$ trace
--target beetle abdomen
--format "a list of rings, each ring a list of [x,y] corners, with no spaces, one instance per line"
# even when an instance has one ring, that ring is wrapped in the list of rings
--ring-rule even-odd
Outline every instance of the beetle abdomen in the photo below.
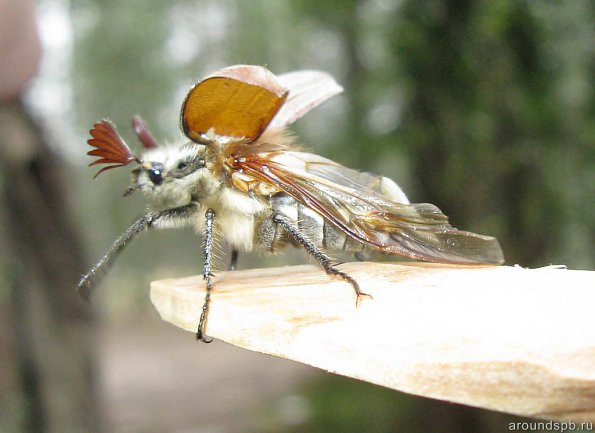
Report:
[[[320,248],[331,250],[343,250],[356,252],[364,250],[364,245],[347,236],[326,221],[321,215],[284,193],[279,193],[270,197],[269,201],[271,205],[271,214],[266,216],[259,224],[255,233],[256,237],[255,244],[270,251],[275,251],[293,242],[281,227],[277,226],[272,220],[272,215],[281,214],[293,222],[303,235],[315,245]]]

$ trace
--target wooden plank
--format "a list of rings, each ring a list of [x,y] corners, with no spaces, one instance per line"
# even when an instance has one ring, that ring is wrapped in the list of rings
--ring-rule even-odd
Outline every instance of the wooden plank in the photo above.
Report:
[[[518,267],[466,266],[413,263],[388,264],[363,262],[342,264],[340,268],[353,276],[373,299],[365,299],[356,308],[354,291],[347,283],[328,276],[316,266],[310,265],[219,273],[215,281],[207,330],[208,335],[247,349],[279,356],[405,392],[525,416],[562,420],[595,421],[595,272],[566,270],[554,267],[527,269]],[[151,299],[163,319],[189,331],[195,331],[205,292],[202,277],[194,277],[157,281],[151,284]]]

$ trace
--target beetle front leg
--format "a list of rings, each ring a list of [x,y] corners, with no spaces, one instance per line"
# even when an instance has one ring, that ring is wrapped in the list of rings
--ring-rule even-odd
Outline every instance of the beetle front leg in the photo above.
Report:
[[[197,330],[196,338],[206,343],[210,343],[213,339],[205,335],[205,328],[206,326],[212,286],[212,275],[211,271],[212,261],[213,231],[213,226],[215,215],[214,210],[208,209],[205,214],[206,221],[205,222],[204,245],[204,254],[203,277],[206,282],[206,292]]]
[[[93,267],[90,271],[81,278],[78,284],[78,292],[84,298],[89,300],[94,289],[99,283],[111,266],[116,257],[125,247],[130,242],[149,229],[173,226],[189,219],[196,211],[196,204],[190,204],[181,207],[150,213],[140,218],[123,233],[119,236],[104,256]]]

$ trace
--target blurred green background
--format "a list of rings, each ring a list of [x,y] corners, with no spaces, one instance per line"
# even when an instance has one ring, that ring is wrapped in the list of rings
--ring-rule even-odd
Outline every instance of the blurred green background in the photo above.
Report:
[[[595,116],[594,7],[591,1],[554,2],[543,0],[528,1],[298,0],[289,1],[193,0],[189,1],[39,0],[36,5],[45,58],[39,75],[24,97],[27,112],[33,114],[55,155],[68,205],[65,209],[83,246],[80,259],[89,266],[144,209],[143,197],[121,198],[130,178],[128,169],[114,170],[92,181],[95,170],[87,168],[87,132],[95,121],[109,117],[132,146],[137,146],[129,122],[134,113],[143,116],[160,142],[180,139],[178,119],[182,99],[192,83],[218,68],[241,63],[265,65],[277,73],[300,69],[328,70],[345,87],[345,92],[291,127],[310,150],[354,168],[381,173],[399,183],[414,202],[433,202],[448,214],[453,226],[498,237],[509,265],[536,266],[564,264],[573,269],[595,269]],[[94,313],[83,307],[85,333],[53,332],[52,336],[75,345],[83,337],[85,362],[76,394],[90,400],[75,409],[64,399],[61,413],[79,412],[70,431],[157,432],[255,431],[368,432],[504,432],[512,417],[415,397],[302,368],[297,379],[273,391],[251,395],[251,406],[238,405],[237,414],[212,417],[203,425],[181,410],[178,423],[154,424],[151,417],[170,403],[160,397],[163,387],[155,386],[153,407],[129,400],[124,416],[109,400],[115,393],[126,402],[125,385],[115,380],[143,367],[123,366],[128,358],[143,364],[146,359],[106,355],[144,343],[155,367],[145,380],[157,382],[158,359],[178,352],[159,335],[161,325],[146,296],[150,280],[200,273],[200,239],[190,231],[169,231],[150,234],[128,246],[104,283]],[[27,260],[14,260],[5,234],[0,309],[6,323],[3,339],[11,344],[0,378],[8,391],[0,397],[0,431],[51,431],[53,404],[45,401],[59,397],[35,385],[47,371],[31,379],[39,351],[23,356],[20,344],[18,303],[19,273],[26,274]],[[240,256],[240,268],[305,262],[305,256],[298,252],[272,257]],[[197,364],[206,366],[204,376],[222,360],[200,361],[205,351],[228,350],[193,343],[191,335],[181,334]],[[182,400],[225,407],[225,398],[214,402],[206,390],[191,388]],[[37,307],[51,324],[60,320],[61,309]],[[176,368],[179,382],[195,373],[165,363],[163,368]],[[60,353],[53,352],[54,364],[60,366]],[[23,367],[22,360],[32,358],[32,367]],[[8,186],[6,166],[0,182]],[[110,336],[128,332],[129,339]],[[122,372],[122,376],[110,375],[111,368]],[[236,387],[231,379],[220,387]]]

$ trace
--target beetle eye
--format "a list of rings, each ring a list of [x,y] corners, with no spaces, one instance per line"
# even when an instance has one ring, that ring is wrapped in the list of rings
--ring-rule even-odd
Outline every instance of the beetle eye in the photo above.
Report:
[[[156,185],[160,185],[163,181],[163,174],[164,168],[163,164],[159,163],[153,163],[151,169],[148,170],[148,174],[151,181]]]

